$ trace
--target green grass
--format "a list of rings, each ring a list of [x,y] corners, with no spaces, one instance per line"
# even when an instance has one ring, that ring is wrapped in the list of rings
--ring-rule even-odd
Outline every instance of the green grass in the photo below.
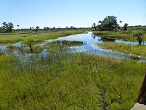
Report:
[[[51,42],[46,45],[51,46],[61,46],[59,45],[66,46],[79,46],[83,45],[83,42],[79,41],[70,41],[62,40],[64,41],[59,41]]]
[[[142,36],[144,39],[145,42],[146,40],[146,32],[145,32],[141,30],[132,30],[124,31],[118,30],[120,31],[94,31],[93,34],[105,37],[109,37],[113,38],[122,39],[128,41],[137,41],[135,36],[134,38],[133,36],[134,34],[140,32],[144,33],[144,35]]]
[[[47,56],[43,58],[44,57],[35,56],[37,57],[30,56],[28,62],[24,58],[24,60],[15,59],[17,58],[13,56],[0,55],[0,109],[3,110],[12,110],[10,109],[27,110],[53,109],[62,110],[79,110],[77,109],[86,110],[102,110],[104,107],[108,110],[129,110],[134,104],[137,98],[140,87],[142,83],[145,71],[146,63],[138,63],[134,61],[126,60],[120,60],[109,57],[108,58],[95,55],[82,54],[62,54],[55,52],[57,53],[51,53]]]
[[[105,49],[109,49],[113,51],[120,52],[126,54],[132,54],[133,55],[146,57],[146,46],[138,45],[133,45],[121,43],[109,42],[104,42],[102,43],[98,44],[100,43],[95,44]]]
[[[54,31],[46,33],[37,33],[39,34],[33,33],[28,33],[22,34],[18,33],[2,34],[1,32],[0,37],[0,42],[1,44],[5,44],[18,42],[22,41],[20,42],[26,42],[28,40],[32,40],[35,44],[41,42],[43,42],[45,40],[54,39],[60,37],[69,35],[82,33],[86,31],[84,30],[65,30],[63,31]]]

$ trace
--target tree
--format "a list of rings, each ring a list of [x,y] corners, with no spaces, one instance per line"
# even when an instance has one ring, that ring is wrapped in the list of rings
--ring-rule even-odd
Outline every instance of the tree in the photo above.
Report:
[[[96,29],[96,23],[93,23],[92,27],[95,31]]]
[[[39,27],[39,26],[37,26],[36,28],[38,31]]]
[[[37,33],[39,29],[39,26],[37,26],[36,29]]]
[[[98,21],[98,23],[101,23],[101,21]]]
[[[139,43],[140,46],[143,40],[142,35],[144,34],[140,33],[136,33],[138,34],[134,34],[133,37],[137,37],[137,39]]]
[[[97,29],[100,30],[101,33],[102,27],[101,29],[101,21],[98,21],[99,24],[100,22],[100,24],[97,25]]]
[[[102,24],[98,25],[99,28],[100,26],[101,30],[112,30],[116,28],[117,28],[118,24],[117,23],[117,18],[114,16],[108,16],[104,18],[104,20],[97,22]]]
[[[3,30],[1,26],[0,29],[0,33],[4,31]]]
[[[122,21],[119,21],[120,25],[119,28],[120,30],[121,26]]]
[[[128,24],[126,22],[123,27],[123,30],[127,30]]]
[[[19,25],[17,25],[17,26],[19,30]]]
[[[49,30],[49,27],[44,27],[44,30]]]
[[[13,27],[14,29],[13,23],[8,22],[10,23],[8,23],[4,22],[2,24],[4,25],[2,27],[4,31],[8,32],[12,32]]]

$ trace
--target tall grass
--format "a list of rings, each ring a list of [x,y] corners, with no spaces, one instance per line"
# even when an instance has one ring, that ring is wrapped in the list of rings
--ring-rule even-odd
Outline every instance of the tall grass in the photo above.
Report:
[[[57,41],[48,43],[47,45],[52,46],[60,46],[58,45],[67,46],[79,46],[83,45],[83,42],[79,41],[70,41],[64,40],[62,41]]]
[[[37,34],[33,33],[20,34],[18,33],[4,34],[0,34],[0,43],[5,43],[3,44],[12,43],[23,41],[21,42],[25,41],[24,42],[28,40],[32,40],[34,43],[43,42],[45,40],[54,39],[60,37],[69,35],[82,33],[86,31],[84,30],[66,30],[62,31],[54,31],[46,33],[41,33]]]
[[[97,31],[93,32],[93,34],[98,35],[105,37],[109,37],[113,38],[122,39],[128,41],[137,41],[136,37],[134,37],[132,36],[136,33],[140,33],[138,32],[144,33],[143,36],[142,35],[144,41],[146,41],[146,33],[144,31],[140,30],[132,30],[124,31],[118,30],[120,31]]]
[[[0,109],[4,110],[13,109],[26,110],[39,109],[55,109],[60,110],[64,109],[67,110],[71,109],[76,110],[80,109],[101,110],[105,109],[110,110],[129,110],[133,106],[135,102],[144,76],[146,65],[145,63],[138,63],[133,61],[127,60],[119,60],[109,57],[107,58],[95,55],[90,55],[81,53],[79,54],[74,54],[62,52],[61,54],[57,51],[50,53],[46,56],[30,55],[19,59],[19,58],[12,56],[0,56]]]
[[[146,57],[146,46],[137,45],[133,45],[121,43],[109,42],[102,42],[104,43],[96,44],[97,45],[103,48],[112,50],[117,52],[121,52],[126,54],[130,54],[140,56]]]

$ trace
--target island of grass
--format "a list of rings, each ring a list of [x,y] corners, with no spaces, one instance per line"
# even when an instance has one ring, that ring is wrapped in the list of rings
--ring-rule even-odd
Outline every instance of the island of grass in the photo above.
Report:
[[[70,41],[65,40],[61,41],[57,41],[51,42],[46,45],[50,46],[79,46],[83,45],[83,42],[81,41]]]
[[[120,39],[127,41],[136,41],[138,40],[134,37],[133,36],[134,34],[139,33],[143,33],[143,40],[146,41],[146,35],[145,31],[141,30],[134,30],[130,29],[126,31],[124,30],[110,31],[94,31],[93,34],[96,35],[103,37],[105,37]]]
[[[120,52],[126,54],[130,54],[134,56],[139,56],[146,57],[146,46],[140,45],[133,45],[121,43],[111,42],[105,42],[101,43],[96,43],[95,45],[102,47],[100,48],[108,49],[113,51]]]

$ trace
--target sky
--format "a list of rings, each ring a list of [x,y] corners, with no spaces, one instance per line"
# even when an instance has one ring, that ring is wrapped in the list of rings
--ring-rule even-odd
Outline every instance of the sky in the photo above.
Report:
[[[128,23],[130,25],[146,25],[146,0],[0,0],[0,25],[1,27],[3,22],[12,22],[13,24],[16,29],[18,24],[20,29],[21,28],[26,28],[39,26],[40,28],[47,27],[59,27],[63,28],[67,26],[70,27],[70,26],[79,27],[91,27],[93,23],[99,24],[98,23],[98,21],[102,20],[107,16],[116,16],[117,18],[117,22],[122,21],[122,25],[124,25],[124,23]]]

